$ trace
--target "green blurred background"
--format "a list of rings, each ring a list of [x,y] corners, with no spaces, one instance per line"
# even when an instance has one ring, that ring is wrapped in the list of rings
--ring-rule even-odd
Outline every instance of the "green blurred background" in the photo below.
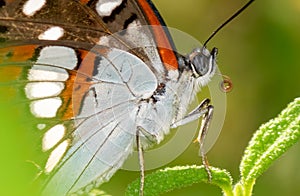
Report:
[[[261,1],[257,0],[243,13],[226,27],[208,44],[209,49],[215,46],[219,49],[218,64],[222,73],[230,76],[234,85],[233,91],[227,95],[227,113],[224,126],[218,140],[208,155],[211,165],[226,169],[231,172],[236,181],[239,177],[238,165],[243,152],[254,131],[263,123],[274,117],[291,101],[300,94],[300,0],[275,1],[269,0]],[[24,146],[35,146],[30,138],[31,134],[27,133],[31,129],[26,127],[27,123],[23,120],[24,115],[8,106],[2,104],[0,118],[0,145],[1,151],[0,184],[3,195],[23,195],[27,182],[37,170],[32,164],[22,162],[34,154]],[[170,27],[174,27],[191,35],[203,43],[213,31],[226,19],[247,2],[240,0],[186,0],[182,1],[166,0],[153,0],[165,21]],[[300,191],[300,148],[299,144],[290,149],[283,157],[276,161],[266,173],[258,179],[254,188],[254,195],[297,195]],[[119,171],[110,181],[102,186],[103,190],[113,195],[124,195],[124,190],[128,184],[139,176],[139,172]],[[222,195],[218,188],[204,184],[198,184],[181,190],[177,190],[164,195]],[[195,164],[199,164],[198,151],[198,146],[192,143],[186,151],[168,166]],[[5,99],[6,92],[0,91],[1,99]]]

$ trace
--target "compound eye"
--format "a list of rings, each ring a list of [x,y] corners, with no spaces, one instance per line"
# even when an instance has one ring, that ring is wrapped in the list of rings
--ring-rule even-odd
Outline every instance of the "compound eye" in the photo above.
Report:
[[[210,62],[209,58],[208,58],[202,54],[200,53],[194,56],[194,57],[191,61],[191,62],[194,66],[196,72],[201,76],[206,75],[209,70]]]

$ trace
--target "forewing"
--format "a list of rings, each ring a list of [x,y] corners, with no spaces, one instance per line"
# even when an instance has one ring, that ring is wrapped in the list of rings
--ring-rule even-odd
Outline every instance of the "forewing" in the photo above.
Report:
[[[130,0],[115,0],[111,1],[101,0],[82,1],[74,0],[62,0],[42,1],[41,5],[37,5],[31,9],[27,8],[30,1],[21,0],[10,1],[6,0],[0,8],[0,40],[3,44],[20,43],[39,43],[40,40],[60,40],[71,44],[75,47],[86,47],[89,45],[103,45],[128,51],[145,61],[150,68],[157,73],[158,77],[163,77],[165,72],[165,68],[162,63],[160,55],[164,54],[169,56],[169,59],[173,58],[172,62],[176,68],[176,59],[174,55],[168,51],[159,52],[157,46],[171,50],[173,46],[165,30],[160,28],[154,28],[144,25],[161,25],[161,21],[157,12],[153,12],[149,2],[145,0],[136,1]],[[145,13],[151,12],[153,21],[145,17]],[[146,12],[141,11],[147,7]]]

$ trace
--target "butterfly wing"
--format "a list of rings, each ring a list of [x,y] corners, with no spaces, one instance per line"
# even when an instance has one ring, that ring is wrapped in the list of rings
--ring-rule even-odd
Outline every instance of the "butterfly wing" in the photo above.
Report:
[[[157,86],[157,81],[155,76],[143,61],[131,54],[118,49],[102,48],[93,51],[77,50],[76,53],[88,53],[77,69],[75,78],[73,78],[74,69],[70,68],[70,64],[63,65],[65,61],[70,63],[71,56],[70,49],[65,46],[52,46],[30,45],[35,49],[34,53],[38,55],[35,61],[15,61],[14,56],[8,57],[10,52],[15,51],[15,47],[2,48],[1,55],[7,57],[1,64],[11,68],[30,67],[24,94],[31,100],[30,109],[35,118],[48,119],[55,123],[48,129],[39,128],[45,132],[42,147],[45,152],[51,151],[45,166],[44,173],[51,175],[44,188],[44,195],[63,195],[76,192],[88,185],[95,186],[109,179],[114,172],[119,168],[133,148],[136,128],[136,116],[139,108],[136,103],[139,98],[145,94],[150,94],[154,92]],[[66,101],[69,103],[61,116],[60,120],[54,120]],[[95,70],[89,73],[84,66],[91,66]],[[36,90],[47,88],[48,94],[42,93]],[[58,51],[60,55],[51,56],[51,53]],[[71,79],[73,86],[66,85]],[[102,60],[91,62],[96,57]],[[66,100],[60,97],[65,92]],[[144,81],[148,81],[146,85],[140,86]],[[29,44],[22,46],[29,48]],[[75,105],[80,102],[80,107]],[[73,57],[77,58],[74,52]],[[72,117],[68,116],[73,113]]]
[[[104,45],[128,51],[145,61],[155,74],[160,77],[164,77],[166,69],[177,69],[177,59],[172,49],[175,48],[167,29],[161,27],[164,23],[159,14],[151,2],[146,0],[112,0],[114,1],[98,0],[83,1],[76,0],[72,1],[66,0],[40,1],[44,3],[34,6],[30,9],[29,1],[14,0],[16,1],[5,1],[0,9],[0,40],[5,43],[18,42],[37,43],[41,40],[58,40],[72,43],[73,47],[90,47],[95,44]],[[156,25],[152,27],[146,25]],[[167,66],[163,65],[162,60]]]
[[[157,85],[155,76],[142,61],[134,56],[119,50],[115,50],[109,49],[108,56],[102,59],[98,67],[97,81],[91,86],[89,91],[86,95],[79,115],[74,119],[77,126],[73,133],[75,143],[71,147],[60,163],[57,170],[49,181],[45,190],[45,193],[53,194],[55,189],[58,193],[72,193],[84,187],[90,182],[95,186],[109,179],[114,172],[119,168],[133,148],[135,139],[137,107],[136,102],[140,96],[146,93],[153,93]],[[141,90],[139,85],[145,81],[145,79],[149,82],[146,89],[144,85]],[[63,183],[67,185],[54,189],[58,185]],[[124,62],[124,58],[128,62],[121,65],[120,61]],[[143,75],[139,74],[141,70]]]
[[[0,10],[1,39],[3,43],[0,52],[1,59],[0,76],[10,74],[6,79],[1,81],[23,89],[28,100],[31,113],[42,122],[37,125],[44,133],[42,140],[42,149],[50,155],[44,166],[44,173],[50,176],[44,188],[44,195],[64,195],[95,186],[110,178],[121,165],[131,151],[134,144],[136,127],[135,122],[138,108],[136,104],[137,98],[153,93],[166,68],[162,64],[157,47],[140,47],[145,46],[155,46],[156,41],[152,31],[148,28],[144,29],[134,28],[150,22],[141,11],[141,4],[135,1],[111,1],[110,7],[111,11],[107,13],[99,8],[109,1],[62,1],[49,1],[32,10],[28,8],[27,2],[21,1],[6,1]],[[95,44],[105,46],[110,47],[95,47]],[[122,29],[122,33],[112,34]],[[147,81],[147,85],[139,86]],[[147,65],[143,62],[148,60]]]

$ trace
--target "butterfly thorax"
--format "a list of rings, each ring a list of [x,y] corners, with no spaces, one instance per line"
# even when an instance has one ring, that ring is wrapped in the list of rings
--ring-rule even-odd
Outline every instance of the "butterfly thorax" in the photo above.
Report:
[[[203,87],[207,84],[215,73],[216,67],[215,56],[216,58],[216,48],[211,53],[205,48],[197,48],[188,55],[186,56],[178,56],[182,69],[168,71],[166,80],[159,84],[150,98],[143,101],[140,108],[138,116],[140,121],[136,124],[144,129],[143,135],[151,142],[159,143],[170,130],[171,125],[185,116],[189,105],[195,97],[195,94]]]

